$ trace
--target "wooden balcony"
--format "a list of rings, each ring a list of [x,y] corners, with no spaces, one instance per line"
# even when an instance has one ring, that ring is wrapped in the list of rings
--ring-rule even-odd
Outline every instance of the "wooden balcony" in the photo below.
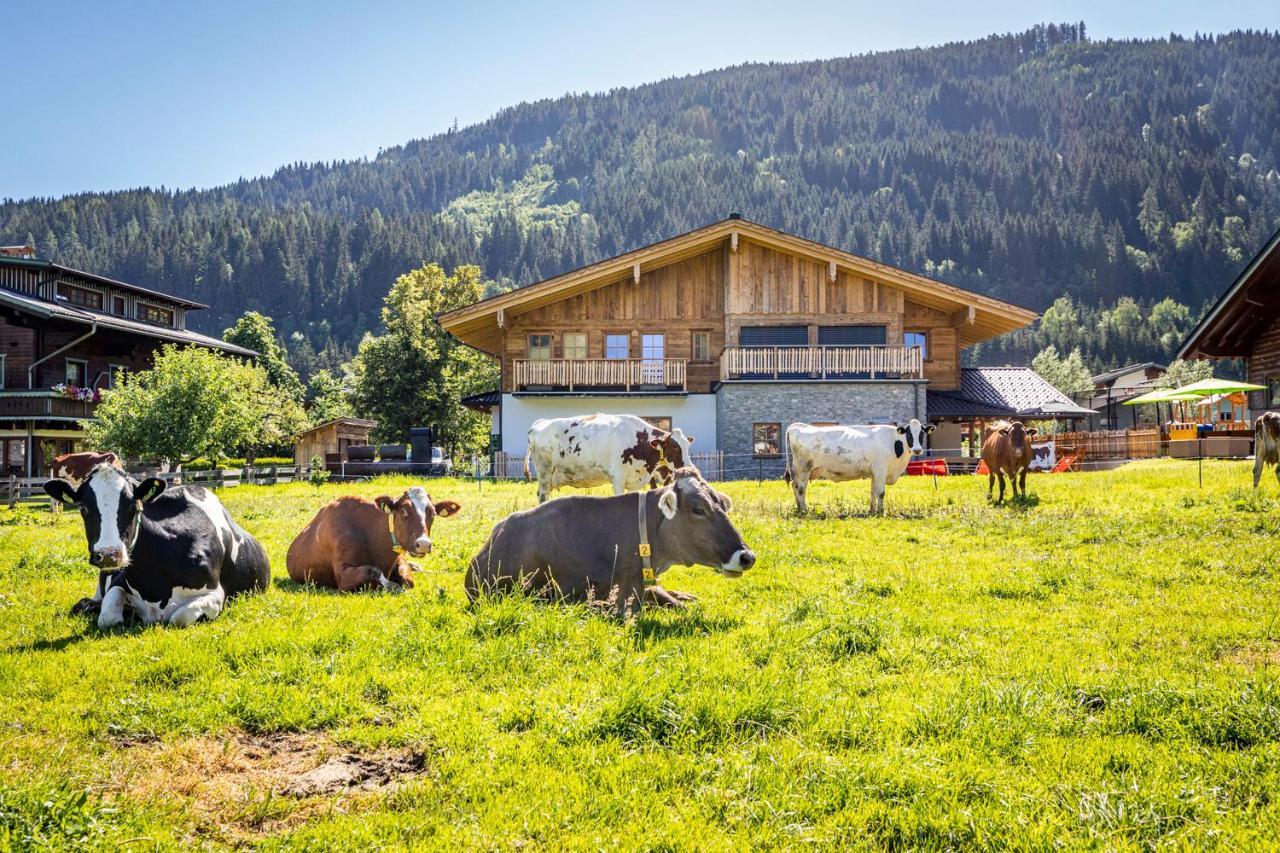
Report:
[[[739,379],[793,379],[798,380],[845,379],[923,379],[923,360],[919,347],[868,346],[832,347],[726,347],[721,358],[721,377],[724,381]]]
[[[525,360],[512,360],[512,386],[515,391],[532,390],[619,390],[623,391],[668,390],[687,391],[687,362],[682,359],[581,359]]]
[[[97,405],[92,402],[69,399],[48,390],[27,390],[0,390],[0,418],[67,418],[76,419],[93,417]]]

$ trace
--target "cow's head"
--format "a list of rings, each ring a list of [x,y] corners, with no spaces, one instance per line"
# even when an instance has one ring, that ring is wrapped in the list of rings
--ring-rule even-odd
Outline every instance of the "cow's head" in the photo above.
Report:
[[[926,449],[927,435],[934,431],[934,425],[922,425],[918,419],[912,418],[906,426],[897,426],[897,432],[904,437],[906,446],[913,456],[922,455]]]
[[[435,518],[452,516],[460,512],[460,505],[456,501],[444,500],[433,503],[425,489],[419,486],[410,487],[398,500],[386,495],[376,497],[375,502],[391,519],[395,542],[413,557],[420,557],[432,551],[431,528]]]
[[[663,490],[657,503],[664,518],[658,530],[666,551],[663,557],[677,564],[706,566],[716,569],[726,576],[737,577],[754,564],[755,557],[727,515],[732,505],[728,497],[713,490],[694,468],[683,468],[675,472],[675,482]]]
[[[118,568],[129,565],[131,549],[136,541],[144,505],[161,495],[166,487],[165,481],[157,478],[148,478],[139,483],[109,463],[103,463],[92,469],[78,487],[65,480],[54,478],[45,484],[46,493],[66,506],[78,508],[84,521],[90,564],[100,568]]]
[[[1008,437],[1011,445],[1015,450],[1021,451],[1028,438],[1036,435],[1038,431],[1034,428],[1026,428],[1022,422],[1015,421],[999,429],[999,433]]]

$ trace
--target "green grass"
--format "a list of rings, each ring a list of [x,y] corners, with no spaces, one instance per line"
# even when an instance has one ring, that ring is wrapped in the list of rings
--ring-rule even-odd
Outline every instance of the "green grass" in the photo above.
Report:
[[[410,594],[340,596],[280,582],[287,543],[323,500],[348,489],[371,495],[400,488],[404,479],[352,486],[237,487],[221,494],[232,514],[267,545],[278,579],[267,594],[235,601],[217,621],[182,630],[157,627],[104,634],[66,610],[94,584],[77,515],[0,509],[0,845],[31,846],[371,846],[697,849],[788,846],[962,848],[1266,846],[1280,834],[1280,588],[1275,560],[1280,504],[1274,479],[1253,493],[1247,463],[1206,463],[1203,489],[1192,463],[1157,461],[1106,473],[1031,476],[1031,499],[997,507],[987,504],[985,478],[911,478],[889,488],[887,518],[866,517],[867,483],[815,484],[809,495],[816,515],[800,519],[782,482],[727,484],[737,523],[760,560],[740,581],[700,568],[673,568],[666,584],[701,596],[687,612],[648,612],[626,624],[574,607],[501,599],[468,609],[461,584],[465,564],[498,518],[534,502],[530,485],[432,482],[432,495],[462,501],[462,515],[437,523],[436,546]],[[335,754],[411,758],[422,770],[381,785],[305,797],[289,791],[290,779]]]

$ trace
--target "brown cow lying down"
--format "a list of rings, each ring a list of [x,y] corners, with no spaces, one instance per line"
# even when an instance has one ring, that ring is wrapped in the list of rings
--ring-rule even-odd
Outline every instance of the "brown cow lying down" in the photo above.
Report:
[[[123,472],[124,468],[116,454],[109,452],[80,452],[58,455],[51,463],[52,478],[66,480],[77,488],[92,470],[103,463]]]
[[[1280,414],[1273,412],[1266,412],[1257,418],[1254,425],[1255,439],[1254,449],[1255,455],[1255,462],[1253,474],[1253,487],[1257,488],[1266,466],[1275,466],[1276,479],[1280,480]]]
[[[459,503],[447,500],[433,503],[423,487],[413,486],[397,499],[384,495],[373,500],[352,496],[341,497],[322,508],[290,545],[286,559],[288,574],[297,582],[335,588],[347,592],[368,588],[398,592],[413,586],[410,576],[411,568],[403,553],[419,558],[432,550],[430,534],[434,518],[455,515],[460,509]]]
[[[711,488],[692,467],[677,470],[673,484],[661,489],[609,497],[570,496],[552,500],[535,508],[513,514],[497,524],[468,569],[464,584],[470,601],[481,595],[520,589],[543,596],[575,601],[613,601],[618,616],[638,607],[644,596],[657,605],[678,607],[693,597],[654,585],[644,588],[640,550],[640,509],[642,501],[653,570],[659,574],[673,565],[706,565],[729,577],[738,577],[756,561],[727,515],[731,501]]]
[[[1014,496],[1026,496],[1026,475],[1033,457],[1031,437],[1038,433],[1034,428],[1028,429],[1020,422],[1015,421],[999,427],[985,440],[982,450],[982,459],[986,464],[989,471],[989,482],[988,499],[990,499],[995,479],[999,478],[1000,489],[998,502],[1003,502],[1005,495],[1005,475],[1010,479]]]

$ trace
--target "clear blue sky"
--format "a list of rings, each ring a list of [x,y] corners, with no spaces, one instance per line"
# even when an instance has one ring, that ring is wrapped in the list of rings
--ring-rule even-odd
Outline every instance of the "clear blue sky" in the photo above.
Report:
[[[0,135],[0,199],[146,186],[206,187],[270,172],[288,162],[357,158],[461,124],[470,124],[521,101],[641,83],[751,61],[811,59],[972,39],[994,32],[1018,31],[1040,22],[1085,20],[1091,38],[1123,38],[1280,27],[1280,4],[1264,0],[1132,2],[866,2],[849,0],[572,2],[246,2],[68,2],[29,2],[10,5],[4,15],[6,127]]]

